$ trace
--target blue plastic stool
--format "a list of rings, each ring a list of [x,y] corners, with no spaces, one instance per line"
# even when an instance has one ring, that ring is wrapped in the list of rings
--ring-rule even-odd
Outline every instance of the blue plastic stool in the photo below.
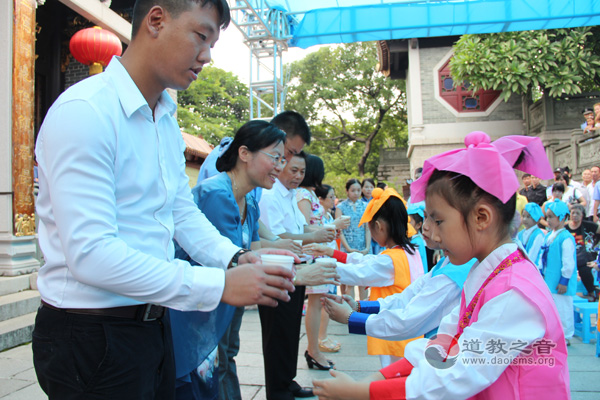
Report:
[[[597,335],[596,342],[596,357],[600,357],[600,343],[599,338]]]
[[[576,303],[580,303],[589,302],[588,300],[580,297],[576,295],[574,296],[573,297],[573,302]]]
[[[582,338],[583,343],[589,344],[591,339],[596,338],[596,327],[591,328],[591,315],[598,315],[598,302],[578,303],[574,303],[574,314],[575,330],[574,334]]]

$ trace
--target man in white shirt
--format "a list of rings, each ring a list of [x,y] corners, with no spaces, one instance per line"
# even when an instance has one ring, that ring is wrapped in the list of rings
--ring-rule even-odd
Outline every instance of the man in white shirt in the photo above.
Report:
[[[277,308],[259,307],[261,321],[266,390],[267,400],[291,400],[295,397],[313,397],[312,389],[303,388],[295,381],[302,312],[305,290],[305,286],[297,286],[288,303],[280,303]],[[312,231],[306,223],[306,219],[298,208],[295,191],[303,180],[306,166],[305,153],[294,154],[278,177],[272,189],[263,191],[259,205],[261,213],[261,220],[272,233],[280,237],[298,240],[302,239],[304,244],[316,242],[321,243],[329,242],[335,238],[335,232],[324,228]]]
[[[293,292],[292,273],[282,268],[250,264],[227,269],[237,264],[260,261],[256,254],[242,250],[221,236],[194,204],[185,173],[184,145],[174,114],[176,105],[165,91],[166,87],[186,89],[210,60],[210,50],[230,20],[228,5],[225,0],[207,0],[195,2],[174,2],[163,0],[138,0],[134,6],[131,44],[122,58],[114,58],[105,72],[84,80],[63,93],[50,109],[41,128],[36,146],[40,183],[37,211],[40,219],[39,240],[46,262],[39,272],[38,285],[42,299],[33,334],[34,362],[39,383],[50,399],[84,398],[88,399],[175,398],[174,365],[170,330],[162,319],[165,306],[181,310],[212,311],[221,301],[236,306],[258,303],[275,307],[277,300],[288,301],[287,289]],[[174,259],[173,237],[198,262],[214,268],[192,267],[189,263]]]

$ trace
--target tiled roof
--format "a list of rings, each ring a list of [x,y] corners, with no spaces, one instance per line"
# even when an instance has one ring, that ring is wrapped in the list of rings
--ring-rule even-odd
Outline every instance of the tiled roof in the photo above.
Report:
[[[202,138],[194,136],[183,131],[181,131],[184,142],[185,142],[186,148],[185,152],[190,155],[197,156],[205,159],[212,150],[214,146],[211,145]]]

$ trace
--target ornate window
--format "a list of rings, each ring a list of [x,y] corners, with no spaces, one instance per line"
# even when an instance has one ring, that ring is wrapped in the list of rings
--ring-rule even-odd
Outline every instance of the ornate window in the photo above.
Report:
[[[474,93],[469,88],[471,84],[467,81],[455,87],[453,78],[450,74],[449,62],[451,58],[449,58],[438,71],[439,87],[439,93],[440,97],[459,113],[484,112],[498,99],[501,92],[494,90],[480,90]]]

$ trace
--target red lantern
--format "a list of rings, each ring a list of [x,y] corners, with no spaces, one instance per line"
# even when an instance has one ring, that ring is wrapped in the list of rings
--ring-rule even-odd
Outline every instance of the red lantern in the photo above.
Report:
[[[71,38],[69,47],[74,58],[81,63],[89,66],[89,73],[92,75],[102,72],[102,68],[108,65],[113,55],[121,56],[122,52],[122,47],[121,42],[115,34],[99,27],[95,26],[96,27],[84,29],[79,31]]]

